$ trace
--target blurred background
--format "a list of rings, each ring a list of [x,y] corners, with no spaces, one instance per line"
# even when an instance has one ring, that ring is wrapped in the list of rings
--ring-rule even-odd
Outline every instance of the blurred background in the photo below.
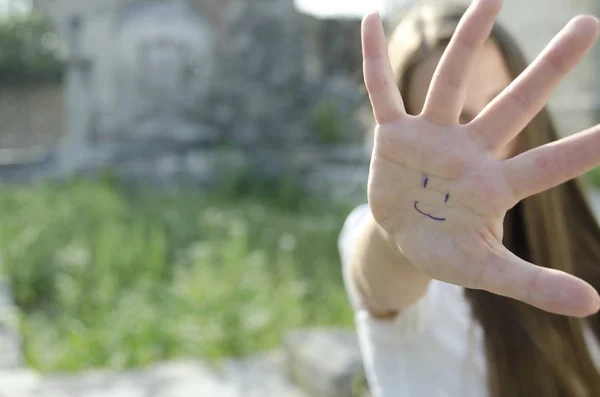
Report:
[[[348,396],[361,394],[360,361],[352,330],[352,319],[341,278],[336,238],[351,207],[364,202],[369,156],[364,144],[366,126],[361,117],[366,103],[361,74],[360,17],[376,7],[389,22],[413,1],[280,0],[0,0],[0,396],[164,396]],[[573,15],[599,12],[599,0],[506,0],[500,19],[517,37],[531,60]],[[564,136],[598,123],[600,53],[595,49],[560,87],[549,105]],[[600,171],[589,173],[590,186],[600,186]],[[600,203],[594,189],[590,192],[595,204]]]

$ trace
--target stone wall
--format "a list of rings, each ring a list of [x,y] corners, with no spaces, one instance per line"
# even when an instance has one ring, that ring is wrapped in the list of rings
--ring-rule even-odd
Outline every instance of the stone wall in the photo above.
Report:
[[[81,2],[74,0],[37,0],[37,6],[43,7],[56,23],[67,61],[64,109],[65,139],[44,157],[43,163],[0,166],[0,183],[52,177],[63,177],[78,173],[93,175],[108,168],[129,180],[145,183],[180,183],[204,185],[219,179],[228,164],[266,174],[293,175],[312,190],[336,191],[336,196],[346,196],[349,190],[358,191],[365,185],[368,154],[362,148],[363,127],[353,116],[365,100],[360,73],[360,21],[321,20],[300,14],[294,9],[293,0],[230,0],[221,2],[188,0],[113,0]]]
[[[0,88],[0,148],[4,150],[9,149],[36,147],[51,147],[57,145],[62,138],[65,130],[64,113],[64,93],[62,85],[47,85],[45,86],[8,87]]]

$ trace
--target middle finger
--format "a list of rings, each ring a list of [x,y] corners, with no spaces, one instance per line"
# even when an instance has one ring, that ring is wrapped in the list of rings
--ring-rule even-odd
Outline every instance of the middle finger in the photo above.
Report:
[[[457,123],[459,116],[462,111],[466,94],[469,76],[475,64],[479,53],[488,38],[502,4],[502,0],[475,0],[463,16],[444,53],[435,71],[422,113],[427,119],[441,125]]]

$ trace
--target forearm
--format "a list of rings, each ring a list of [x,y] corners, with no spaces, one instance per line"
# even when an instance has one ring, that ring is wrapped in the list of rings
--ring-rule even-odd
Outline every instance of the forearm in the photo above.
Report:
[[[390,317],[422,298],[431,279],[411,265],[407,258],[403,256],[394,243],[390,242],[387,234],[371,217],[368,222],[364,223],[350,263],[350,277],[361,295],[368,310],[377,317]]]

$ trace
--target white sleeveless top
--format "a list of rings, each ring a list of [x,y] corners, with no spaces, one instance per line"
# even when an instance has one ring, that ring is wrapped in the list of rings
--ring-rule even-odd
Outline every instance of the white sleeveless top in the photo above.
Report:
[[[366,374],[373,397],[487,397],[486,372],[482,329],[472,318],[469,305],[464,296],[464,288],[435,280],[431,282],[424,297],[414,305],[404,310],[393,319],[378,319],[370,316],[349,276],[349,262],[361,230],[370,217],[368,205],[362,205],[354,210],[347,219],[339,239],[339,247],[346,290],[355,314],[355,322]],[[600,346],[590,330],[586,329],[586,340],[596,365],[600,372]]]

